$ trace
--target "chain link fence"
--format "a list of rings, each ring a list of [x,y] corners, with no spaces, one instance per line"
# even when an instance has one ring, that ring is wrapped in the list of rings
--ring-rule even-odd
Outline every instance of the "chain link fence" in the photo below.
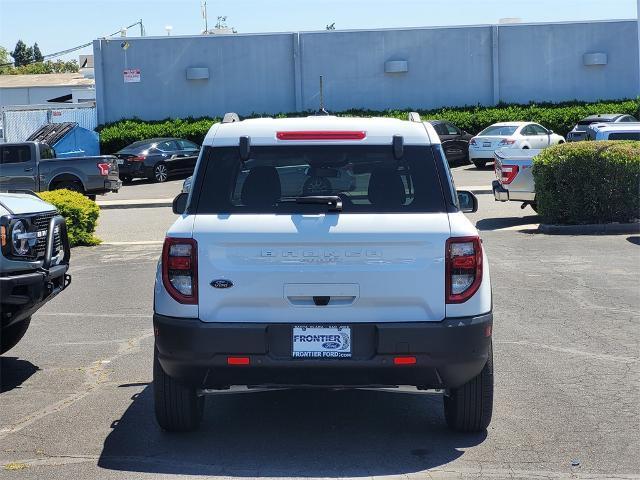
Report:
[[[87,104],[67,104],[12,106],[2,107],[2,120],[5,142],[22,142],[42,126],[49,123],[75,122],[81,127],[93,131],[97,126],[97,116],[94,102]]]

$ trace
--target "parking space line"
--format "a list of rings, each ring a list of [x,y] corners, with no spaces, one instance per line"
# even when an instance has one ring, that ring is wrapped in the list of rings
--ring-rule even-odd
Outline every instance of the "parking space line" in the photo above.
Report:
[[[497,341],[494,343],[501,344],[525,346],[544,349],[562,353],[589,357],[600,360],[622,363],[636,363],[640,362],[640,358],[634,357],[627,357],[595,353],[570,348],[547,345],[533,342],[523,341]]]
[[[162,245],[164,242],[164,240],[152,240],[148,241],[142,241],[112,242],[102,242],[101,245],[117,246],[136,245]]]

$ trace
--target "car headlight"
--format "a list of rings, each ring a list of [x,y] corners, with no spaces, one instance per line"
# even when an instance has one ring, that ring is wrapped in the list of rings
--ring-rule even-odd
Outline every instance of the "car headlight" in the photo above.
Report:
[[[12,254],[19,256],[26,256],[30,253],[31,249],[37,242],[37,237],[35,232],[27,233],[27,228],[24,221],[18,220],[11,225],[11,236]]]

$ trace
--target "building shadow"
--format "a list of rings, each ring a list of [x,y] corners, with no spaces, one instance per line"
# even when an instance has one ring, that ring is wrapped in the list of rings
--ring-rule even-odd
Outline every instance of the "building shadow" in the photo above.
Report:
[[[462,456],[465,448],[477,445],[484,441],[486,434],[460,434],[449,431],[444,423],[441,395],[434,394],[364,390],[288,390],[219,394],[207,398],[203,423],[199,431],[185,434],[171,434],[161,431],[155,422],[153,412],[152,386],[147,386],[141,393],[133,396],[131,406],[112,425],[112,430],[106,439],[98,464],[101,468],[120,471],[191,475],[222,475],[248,477],[356,477],[413,473],[444,465]]]
[[[0,357],[0,392],[7,392],[16,388],[20,388],[21,385],[35,373],[40,369],[28,361],[13,357]]]

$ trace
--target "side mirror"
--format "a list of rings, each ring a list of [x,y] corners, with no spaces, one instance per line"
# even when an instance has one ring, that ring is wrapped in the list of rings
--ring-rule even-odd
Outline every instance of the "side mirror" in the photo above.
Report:
[[[188,193],[182,192],[175,197],[172,204],[172,209],[174,214],[179,215],[183,214],[186,210],[188,197]]]
[[[460,210],[464,213],[473,213],[477,212],[478,208],[478,201],[476,196],[472,192],[466,191],[457,191],[458,201],[460,206]]]
[[[547,131],[550,133],[548,134],[554,134],[554,131],[552,130]]]

